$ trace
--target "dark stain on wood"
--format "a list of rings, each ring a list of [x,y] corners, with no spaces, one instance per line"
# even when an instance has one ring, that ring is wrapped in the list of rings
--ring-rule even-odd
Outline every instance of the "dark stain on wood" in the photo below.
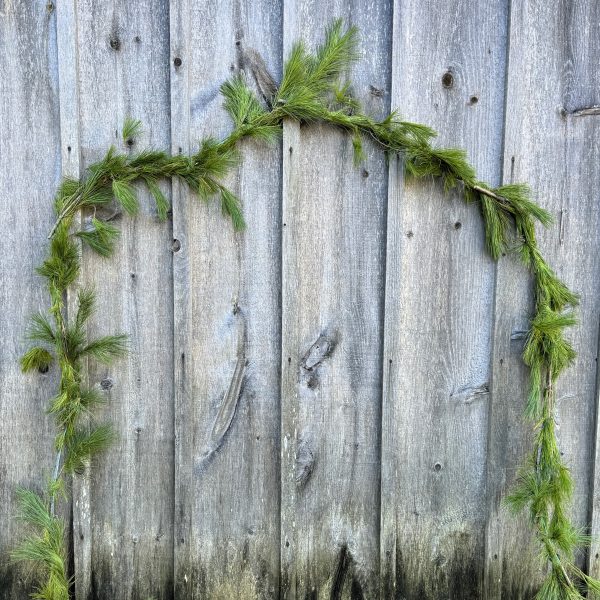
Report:
[[[111,577],[110,566],[107,561],[97,559],[93,561],[94,566],[91,572],[91,584],[90,588],[91,594],[89,600],[107,600],[114,597],[119,593],[119,590],[113,588],[111,584]]]
[[[353,560],[351,553],[350,553],[346,544],[343,544],[340,550],[336,566],[331,589],[330,600],[341,600],[341,596],[344,585],[344,581],[348,572],[351,567]]]
[[[439,553],[432,561],[420,556],[408,556],[400,550],[396,550],[395,565],[393,560],[391,551],[387,551],[383,569],[383,579],[381,583],[382,597],[399,600],[438,600],[442,597],[466,600],[478,600],[483,597],[483,564],[473,553],[468,544],[462,537],[468,537],[467,534],[457,533],[453,556],[449,558]],[[518,596],[503,593],[502,598],[518,598]]]
[[[534,584],[531,580],[531,575],[527,571],[521,572],[516,568],[514,562],[507,560],[507,556],[502,556],[502,575],[501,598],[509,598],[512,600],[529,600],[536,597],[539,590],[539,586]]]
[[[350,595],[351,600],[364,600],[364,596],[360,582],[355,578],[354,578],[352,582],[351,590]]]
[[[12,600],[15,598],[28,598],[31,591],[31,587],[23,576],[20,567],[11,565],[6,555],[2,554],[0,556],[0,600]]]
[[[174,585],[172,587],[174,594],[173,598],[179,599],[194,598],[208,598],[207,589],[207,577],[206,570],[198,564],[191,565],[186,561],[179,563],[176,572]]]

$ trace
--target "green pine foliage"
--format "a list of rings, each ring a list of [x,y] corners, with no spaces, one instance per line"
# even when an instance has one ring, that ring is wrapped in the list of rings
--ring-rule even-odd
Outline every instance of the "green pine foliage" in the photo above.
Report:
[[[103,424],[94,427],[90,430],[84,429],[75,429],[65,442],[67,451],[63,468],[66,473],[72,473],[83,474],[86,463],[94,456],[105,450],[111,444],[115,437],[111,424]]]
[[[77,236],[84,241],[96,252],[103,257],[107,257],[111,255],[114,248],[114,244],[120,233],[118,229],[107,222],[93,217],[91,221],[91,228],[88,230],[83,230],[76,233]]]
[[[20,361],[21,367],[23,372],[26,373],[37,369],[44,372],[48,370],[54,359],[53,355],[45,348],[41,347],[33,347],[23,355]]]
[[[20,518],[28,525],[32,532],[12,553],[13,560],[20,561],[27,561],[33,564],[41,574],[42,585],[31,597],[41,600],[69,600],[69,591],[70,581],[67,575],[67,558],[65,542],[65,526],[62,520],[50,514],[49,508],[42,498],[30,490],[20,489],[16,491],[19,499],[21,511]]]
[[[94,424],[93,410],[103,400],[97,390],[82,388],[82,360],[89,357],[107,364],[126,353],[126,336],[117,335],[88,340],[86,327],[94,312],[95,296],[90,288],[82,288],[77,293],[77,310],[67,319],[66,297],[68,290],[80,274],[80,260],[79,249],[75,241],[77,235],[101,255],[109,255],[116,229],[97,219],[92,220],[93,231],[73,232],[73,215],[67,215],[60,219],[51,239],[48,256],[38,271],[47,281],[51,304],[48,314],[38,313],[32,317],[27,338],[37,344],[25,353],[21,360],[21,367],[24,372],[36,370],[46,371],[54,363],[60,367],[60,380],[58,393],[51,401],[49,412],[55,418],[58,431],[55,439],[56,467],[46,491],[48,502],[32,492],[20,490],[19,495],[23,518],[35,530],[14,553],[14,559],[32,561],[40,573],[40,586],[31,597],[47,600],[68,600],[70,583],[66,571],[64,523],[54,515],[55,502],[63,495],[65,488],[64,477],[69,474],[82,472],[91,458],[105,449],[114,437],[109,426]],[[69,183],[61,189],[71,196],[86,198]],[[55,204],[59,215],[69,200]]]
[[[538,600],[583,599],[586,588],[589,594],[600,593],[600,583],[579,570],[573,561],[576,553],[590,541],[569,522],[568,512],[573,490],[572,478],[560,455],[554,426],[555,383],[560,374],[574,361],[575,353],[564,332],[576,322],[572,309],[579,300],[548,266],[537,245],[535,223],[548,228],[553,217],[533,201],[529,188],[521,183],[493,187],[479,180],[463,149],[434,147],[435,132],[426,126],[401,120],[395,111],[379,121],[363,113],[359,104],[352,96],[348,72],[358,57],[357,30],[337,19],[326,31],[324,41],[313,53],[301,42],[295,43],[286,61],[280,85],[266,103],[254,93],[243,76],[236,75],[221,86],[225,108],[234,125],[230,135],[220,140],[210,136],[201,140],[194,155],[171,155],[159,150],[130,151],[141,131],[141,123],[128,117],[121,132],[127,149],[120,153],[112,146],[102,160],[90,166],[82,181],[66,178],[55,193],[56,224],[50,233],[49,254],[38,271],[47,281],[51,303],[48,315],[34,315],[28,337],[37,344],[21,358],[23,371],[43,370],[56,362],[62,371],[59,389],[48,411],[55,417],[58,429],[56,444],[58,467],[48,487],[50,509],[32,492],[20,493],[24,512],[39,534],[27,540],[15,557],[31,559],[45,568],[45,578],[36,597],[52,600],[67,599],[69,585],[64,568],[64,527],[53,515],[54,500],[64,489],[63,475],[82,472],[86,463],[114,438],[110,426],[93,424],[93,410],[103,399],[97,391],[81,388],[82,359],[110,362],[126,353],[126,337],[119,335],[87,340],[86,324],[93,314],[94,294],[88,288],[78,291],[76,316],[66,321],[65,294],[77,279],[81,268],[76,237],[101,256],[110,256],[119,233],[116,227],[96,216],[96,209],[115,203],[131,216],[139,212],[138,184],[145,185],[155,202],[159,219],[168,217],[169,203],[159,184],[177,178],[205,201],[216,199],[236,231],[245,227],[240,199],[223,183],[239,163],[238,144],[246,138],[269,144],[279,138],[285,120],[324,123],[348,133],[356,164],[364,159],[366,141],[380,148],[388,157],[398,155],[409,178],[438,178],[446,192],[457,189],[468,203],[478,203],[484,222],[487,251],[495,261],[507,253],[515,254],[531,272],[535,287],[535,309],[523,356],[532,376],[526,412],[534,428],[534,444],[529,462],[522,468],[515,489],[506,502],[515,511],[527,510],[539,540],[541,555],[549,566],[548,576],[537,596]],[[84,231],[74,231],[74,215],[82,209],[93,215]]]
[[[139,120],[128,117],[125,120],[122,131],[122,138],[125,143],[132,141],[142,133],[142,124]]]

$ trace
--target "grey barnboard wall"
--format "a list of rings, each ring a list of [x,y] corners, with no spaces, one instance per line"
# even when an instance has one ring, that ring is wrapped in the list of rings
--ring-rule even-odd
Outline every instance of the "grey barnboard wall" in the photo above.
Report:
[[[74,485],[71,537],[76,599],[265,598],[525,599],[532,596],[542,573],[527,525],[507,515],[500,502],[529,446],[529,435],[521,417],[528,377],[520,357],[532,300],[527,275],[510,257],[496,265],[485,255],[480,215],[456,195],[445,197],[436,183],[404,182],[399,161],[386,165],[379,151],[369,146],[364,166],[354,169],[350,140],[324,127],[287,124],[276,148],[244,144],[243,163],[230,183],[243,198],[248,229],[235,235],[216,207],[199,204],[182,186],[164,186],[173,201],[172,222],[159,224],[148,197],[138,218],[121,220],[123,233],[116,257],[107,261],[84,253],[84,281],[97,288],[101,305],[91,333],[129,332],[132,352],[112,369],[91,366],[87,376],[106,393],[105,415],[119,430],[119,442]],[[600,535],[600,459],[597,366],[600,301],[600,109],[600,6],[593,0],[393,1],[147,0],[0,0],[0,399],[0,599],[25,599],[32,583],[6,556],[23,532],[14,518],[16,485],[41,486],[51,467],[52,421],[44,412],[57,373],[25,377],[17,369],[28,315],[48,304],[40,280],[34,276],[52,220],[50,197],[62,174],[77,175],[115,142],[125,115],[141,118],[146,130],[139,143],[189,153],[203,134],[226,135],[230,124],[221,106],[218,86],[258,51],[276,78],[281,76],[283,57],[297,38],[316,44],[331,18],[341,16],[361,29],[363,57],[354,70],[354,91],[369,112],[380,117],[396,106],[407,119],[428,123],[440,131],[439,144],[464,146],[481,176],[493,184],[529,180],[540,202],[554,213],[558,226],[540,234],[543,249],[567,283],[581,293],[580,325],[571,332],[579,358],[560,385],[558,412],[561,447],[577,481],[572,518]],[[579,562],[600,576],[598,541]]]

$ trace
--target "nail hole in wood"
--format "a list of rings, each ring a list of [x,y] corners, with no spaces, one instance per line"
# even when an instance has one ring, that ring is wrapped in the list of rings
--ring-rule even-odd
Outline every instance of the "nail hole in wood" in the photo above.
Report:
[[[174,252],[178,252],[181,248],[181,244],[180,240],[176,239],[174,239],[172,243],[172,251]]]
[[[182,59],[179,57],[175,57],[174,61],[173,61],[176,68],[180,67],[182,64]]]
[[[434,465],[434,470],[437,472],[441,471],[442,467],[441,463],[437,462]]]
[[[365,169],[363,168],[361,172],[362,177],[364,178],[368,178],[369,176],[369,172]]]
[[[102,380],[101,379],[100,385],[103,390],[110,390],[113,386],[113,382],[110,378],[106,378]]]
[[[134,42],[139,43],[141,42],[141,40],[140,36],[135,36],[134,38]]]
[[[470,97],[470,104],[473,105],[477,104],[478,100],[478,97],[474,95]]]
[[[70,153],[72,149],[71,146],[67,146],[67,151]]]
[[[442,85],[446,88],[451,88],[453,85],[453,76],[451,72],[447,71],[442,77]]]
[[[462,227],[462,223],[458,221],[454,224],[454,228],[457,230],[458,230]]]
[[[408,238],[412,238],[414,235],[415,234],[411,231],[408,231],[406,235],[407,235]]]
[[[115,35],[112,35],[109,40],[109,44],[112,49],[116,51],[120,50],[121,46],[121,43],[119,38]]]

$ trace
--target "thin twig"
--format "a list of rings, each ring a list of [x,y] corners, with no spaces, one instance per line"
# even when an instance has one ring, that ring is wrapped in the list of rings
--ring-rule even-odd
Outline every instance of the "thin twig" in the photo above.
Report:
[[[57,218],[49,234],[47,239],[51,239],[62,221],[69,213],[72,208],[76,206],[76,202],[81,196],[81,192],[78,192],[72,199],[71,201],[67,203]]]
[[[55,463],[53,474],[52,481],[54,484],[58,479],[60,469],[60,465],[62,456],[62,449],[58,449],[56,456]],[[50,512],[52,517],[55,517],[55,493],[53,492],[51,496],[50,507]]]
[[[476,191],[482,194],[494,199],[502,204],[507,205],[509,204],[507,200],[501,196],[490,190],[481,186],[477,185],[472,185],[471,188]]]

